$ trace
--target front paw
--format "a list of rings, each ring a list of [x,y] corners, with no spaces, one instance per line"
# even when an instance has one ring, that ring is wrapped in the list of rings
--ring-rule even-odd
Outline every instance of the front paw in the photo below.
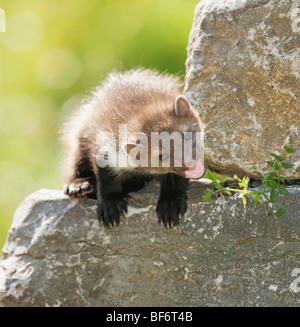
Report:
[[[69,196],[73,198],[80,197],[91,197],[93,196],[95,192],[94,187],[89,179],[76,179],[64,186],[64,193]]]
[[[128,204],[127,200],[122,197],[123,196],[115,195],[109,195],[111,196],[101,197],[98,201],[98,219],[99,221],[103,221],[104,224],[111,227],[119,224],[121,215],[127,213],[127,204]]]
[[[158,221],[160,224],[164,224],[164,226],[169,228],[174,226],[178,224],[179,222],[179,217],[183,216],[187,209],[187,203],[186,198],[171,198],[173,199],[160,198],[157,205],[156,212],[158,217]]]

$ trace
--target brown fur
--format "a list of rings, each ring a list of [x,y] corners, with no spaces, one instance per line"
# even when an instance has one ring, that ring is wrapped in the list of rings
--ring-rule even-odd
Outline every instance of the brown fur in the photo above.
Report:
[[[135,132],[144,132],[148,137],[150,150],[150,133],[166,131],[170,133],[177,131],[181,131],[180,126],[183,125],[190,126],[189,131],[200,131],[202,125],[197,113],[193,110],[188,117],[176,117],[174,114],[174,103],[176,98],[180,92],[180,79],[176,76],[165,74],[159,74],[155,71],[147,69],[139,69],[137,70],[131,70],[124,73],[112,73],[104,80],[103,84],[94,91],[91,98],[79,109],[65,125],[63,132],[63,142],[67,145],[68,151],[68,155],[65,167],[68,175],[69,179],[76,178],[74,172],[76,164],[84,151],[89,157],[91,163],[95,162],[95,158],[99,147],[96,142],[98,132],[108,132],[115,133],[118,142],[118,128],[119,124],[127,124],[129,134]],[[173,168],[167,169],[162,167],[156,169],[158,174],[165,173],[170,171],[174,172]],[[177,169],[177,172],[181,170],[184,172],[184,169]],[[94,163],[93,168],[97,169]]]
[[[178,223],[179,216],[184,214],[187,206],[186,199],[187,180],[183,177],[187,167],[174,167],[174,150],[170,152],[171,167],[150,167],[151,132],[180,132],[183,136],[183,132],[196,132],[201,131],[202,125],[197,113],[184,98],[176,98],[180,93],[180,82],[178,77],[167,74],[159,74],[153,70],[139,69],[121,73],[111,73],[104,81],[101,86],[94,90],[91,96],[69,119],[62,132],[62,139],[67,148],[66,171],[69,180],[64,192],[70,196],[79,197],[89,196],[98,199],[98,219],[103,221],[107,225],[118,224],[120,215],[127,210],[127,196],[129,192],[139,189],[150,179],[154,176],[161,176],[161,193],[157,208],[158,218],[166,227]],[[119,124],[127,124],[128,135],[137,132],[142,132],[148,136],[149,166],[127,169],[99,168],[96,158],[100,147],[106,145],[106,140],[99,138],[101,132],[113,133],[118,143]],[[161,155],[162,148],[157,149]]]

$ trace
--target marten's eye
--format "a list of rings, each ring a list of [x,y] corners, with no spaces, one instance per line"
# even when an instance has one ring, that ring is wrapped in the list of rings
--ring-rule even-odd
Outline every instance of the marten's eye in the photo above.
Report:
[[[192,139],[192,132],[185,132],[184,135],[184,139],[187,141]]]
[[[160,161],[165,161],[169,159],[171,157],[166,153],[162,154],[160,154],[159,157]]]

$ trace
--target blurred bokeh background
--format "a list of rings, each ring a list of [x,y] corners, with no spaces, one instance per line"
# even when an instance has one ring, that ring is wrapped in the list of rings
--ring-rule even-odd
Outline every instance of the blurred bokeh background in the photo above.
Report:
[[[29,194],[41,188],[62,189],[64,182],[61,165],[63,155],[62,148],[58,140],[58,131],[64,119],[80,102],[83,97],[104,78],[107,73],[113,69],[127,69],[139,66],[156,68],[157,70],[180,74],[184,77],[185,69],[186,49],[195,6],[199,0],[68,0],[1,0],[0,7],[6,12],[6,32],[0,33],[0,250],[3,245],[15,211],[20,202]]]

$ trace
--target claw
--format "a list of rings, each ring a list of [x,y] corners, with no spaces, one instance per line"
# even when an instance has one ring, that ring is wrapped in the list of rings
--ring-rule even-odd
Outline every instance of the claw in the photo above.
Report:
[[[108,198],[104,197],[102,199],[102,197],[98,199],[98,219],[103,222],[106,226],[111,227],[113,227],[119,225],[120,219],[120,215],[125,215],[127,212],[127,203],[124,199],[124,198],[117,194],[118,195],[112,195]]]
[[[162,226],[162,224],[167,228],[169,229],[174,227],[175,226],[179,223],[179,219],[183,217],[184,215],[182,208],[186,208],[186,199],[170,199],[172,200],[160,198],[156,209],[156,216],[158,216],[158,221]]]

